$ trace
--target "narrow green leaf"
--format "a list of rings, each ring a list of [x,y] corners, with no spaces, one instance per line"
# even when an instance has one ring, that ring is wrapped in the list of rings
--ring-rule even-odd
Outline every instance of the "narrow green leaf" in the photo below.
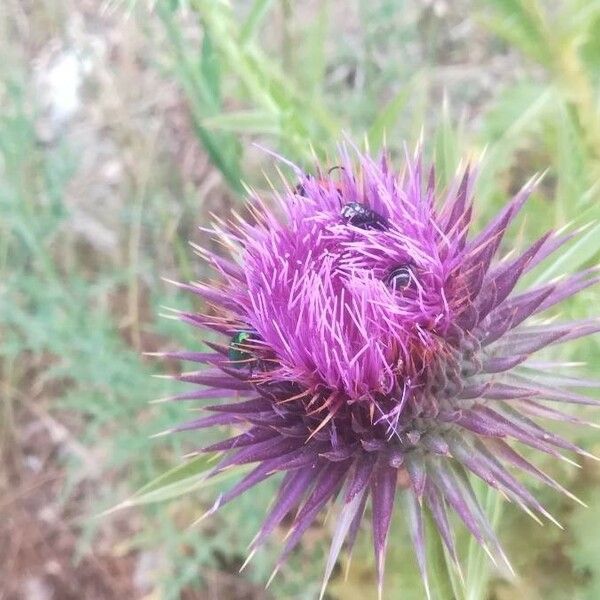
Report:
[[[372,124],[367,134],[367,139],[371,150],[376,151],[382,146],[386,133],[391,130],[397,121],[406,105],[409,96],[410,88],[407,86],[400,90],[384,108],[379,113]]]
[[[459,151],[459,144],[457,132],[453,126],[447,99],[444,99],[441,122],[437,129],[434,141],[436,171],[442,186],[446,185],[454,178],[460,154]]]
[[[273,2],[273,0],[255,0],[250,9],[247,17],[240,29],[240,34],[239,39],[240,45],[244,46],[255,37],[259,29]]]
[[[508,170],[512,166],[515,152],[525,144],[533,132],[537,131],[550,110],[554,108],[554,103],[556,99],[556,90],[551,87],[537,86],[525,84],[512,87],[499,98],[495,106],[485,115],[483,127],[484,139],[490,144],[483,160],[477,184],[479,197],[482,205],[489,201],[490,197],[497,189],[495,178],[498,173]]]
[[[208,454],[206,455],[200,455],[174,467],[163,473],[153,480],[144,485],[134,493],[134,497],[143,495],[157,490],[169,485],[179,482],[184,479],[196,476],[208,470],[212,466],[213,455]]]
[[[302,66],[304,70],[304,78],[306,82],[307,95],[313,95],[319,92],[322,86],[326,68],[325,44],[328,38],[328,2],[320,3],[318,11],[312,24],[308,32],[305,42],[306,54]]]
[[[216,129],[238,133],[264,133],[279,134],[281,130],[280,121],[277,116],[270,112],[259,110],[244,110],[233,112],[223,113],[207,118],[202,121],[202,126],[208,129]]]
[[[465,575],[465,600],[484,600],[488,597],[487,590],[491,572],[491,562],[489,557],[476,539],[469,535],[467,558],[467,567]],[[498,531],[498,527],[502,513],[503,503],[501,495],[487,484],[479,480],[473,479],[473,487],[494,531]]]
[[[454,573],[454,568],[451,564],[451,560],[447,557],[443,543],[434,520],[429,509],[425,506],[423,510],[425,526],[428,572],[432,595],[435,600],[443,600],[453,598],[457,600],[461,599],[463,595],[463,590],[457,577]]]
[[[201,18],[203,24],[211,33],[211,37],[218,49],[224,65],[239,81],[252,100],[254,108],[273,113],[278,119],[280,115],[294,114],[293,118],[286,118],[281,130],[282,142],[291,147],[298,156],[306,156],[311,141],[317,150],[331,140],[336,138],[340,130],[340,126],[320,101],[301,87],[295,79],[283,72],[279,64],[272,60],[254,44],[240,45],[240,34],[235,17],[230,6],[206,0],[191,0],[191,5]]]
[[[563,211],[568,212],[570,207],[583,197],[588,186],[588,174],[592,172],[592,166],[588,169],[588,157],[586,149],[586,142],[582,131],[577,122],[577,116],[573,107],[561,102],[559,109],[557,144],[556,168],[558,175],[558,188],[556,194],[556,199]]]
[[[144,486],[129,498],[108,512],[126,508],[162,502],[174,499],[193,492],[215,486],[238,476],[249,468],[245,465],[228,469],[212,477],[208,477],[211,465],[210,457],[200,456],[174,468]]]
[[[228,184],[237,194],[242,194],[240,156],[241,152],[239,142],[231,134],[210,132],[201,124],[202,120],[221,111],[219,70],[218,57],[213,44],[215,38],[206,31],[202,57],[208,64],[199,64],[191,57],[190,52],[182,37],[181,32],[174,20],[170,10],[162,3],[158,3],[156,7],[176,57],[175,70],[186,93],[192,114],[195,133],[206,150],[213,164],[220,170]]]
[[[556,253],[554,260],[550,262],[546,269],[535,279],[532,285],[534,286],[542,284],[557,276],[575,272],[600,253],[600,223],[596,217],[596,223],[581,235],[566,248]]]
[[[486,4],[490,5],[495,10],[495,14],[486,13],[482,18],[484,24],[498,35],[517,47],[525,54],[536,61],[546,66],[551,64],[554,54],[554,48],[551,44],[556,44],[556,36],[552,36],[546,17],[539,4],[538,0],[487,0]]]
[[[219,59],[209,32],[204,32],[201,56],[201,74],[206,85],[215,104],[220,105],[221,101],[221,84]]]

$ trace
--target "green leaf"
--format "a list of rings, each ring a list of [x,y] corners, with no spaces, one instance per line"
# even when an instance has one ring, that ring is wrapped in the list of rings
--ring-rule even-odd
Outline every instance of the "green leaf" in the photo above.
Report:
[[[455,567],[452,564],[451,558],[447,556],[445,548],[436,524],[428,508],[424,507],[423,512],[425,524],[426,543],[427,553],[428,576],[430,581],[432,596],[435,599],[445,599],[454,598],[458,600],[463,597],[463,589],[458,577],[454,572]]]
[[[134,496],[140,496],[157,490],[161,488],[178,482],[186,478],[193,477],[201,473],[203,473],[211,467],[214,455],[200,455],[168,470],[143,486],[135,492]]]
[[[571,0],[568,4],[568,12],[562,15],[568,23],[568,29],[576,36],[581,38],[585,37],[594,38],[595,43],[599,42],[597,34],[598,20],[600,17],[600,0]]]
[[[436,172],[443,187],[447,185],[454,177],[460,156],[458,135],[452,123],[447,99],[444,99],[441,122],[437,130],[434,140]]]
[[[600,536],[596,535],[598,524],[600,520],[600,492],[596,489],[591,496],[585,499],[589,506],[575,509],[569,519],[569,530],[572,541],[568,548],[567,552],[576,570],[586,576],[582,595],[576,596],[584,600],[595,600],[600,597]]]
[[[219,106],[221,102],[221,93],[220,88],[221,84],[219,59],[209,33],[205,32],[203,38],[201,59],[201,74],[206,87],[210,94],[215,105]]]
[[[218,56],[213,46],[215,38],[205,31],[202,58],[203,62],[199,65],[184,40],[181,31],[175,22],[171,13],[164,3],[158,2],[156,8],[174,51],[175,59],[174,68],[186,93],[192,114],[195,133],[208,153],[213,164],[220,170],[230,187],[239,194],[244,192],[241,184],[240,147],[234,136],[226,133],[212,133],[202,126],[202,120],[221,112],[220,85]]]
[[[542,273],[537,277],[531,285],[535,286],[542,284],[550,280],[554,277],[577,271],[593,258],[600,252],[600,223],[596,217],[596,223],[579,236],[565,248],[557,252],[554,259]]]
[[[293,159],[309,160],[311,142],[317,152],[323,154],[323,150],[328,142],[336,138],[340,130],[339,124],[314,95],[298,84],[296,79],[283,72],[281,66],[254,44],[240,44],[240,33],[236,18],[230,6],[206,0],[191,0],[191,6],[198,14],[218,49],[224,68],[239,81],[252,102],[253,110],[259,110],[271,113],[276,120],[283,116],[279,133],[282,145],[289,151]]]
[[[325,45],[328,38],[328,2],[322,2],[311,26],[306,37],[304,44],[306,51],[304,60],[302,61],[303,75],[303,79],[306,83],[307,95],[313,95],[320,91],[326,71],[326,60]]]
[[[538,83],[529,82],[519,82],[503,90],[495,99],[487,113],[483,116],[482,127],[483,137],[489,142],[493,143],[511,136],[519,135],[526,123],[531,121],[531,113],[526,115],[526,111],[539,101],[540,97],[546,94],[548,88],[542,87]],[[523,123],[516,122],[523,117]]]
[[[477,186],[481,204],[485,205],[497,188],[494,180],[498,173],[507,171],[512,165],[516,151],[525,145],[532,133],[539,129],[544,118],[553,107],[556,100],[556,89],[549,87],[530,84],[518,84],[502,94],[493,108],[483,117],[483,139],[490,145],[483,160]]]
[[[465,576],[465,600],[485,600],[488,596],[488,585],[491,575],[491,562],[489,557],[475,538],[469,536],[467,556],[467,566]],[[494,531],[498,531],[503,508],[503,499],[497,491],[482,481],[473,479],[473,487]]]
[[[161,502],[177,498],[189,493],[217,485],[234,477],[245,471],[248,467],[235,467],[224,471],[212,477],[208,477],[212,463],[212,456],[201,455],[173,468],[142,487],[129,498],[109,511],[109,513],[118,510],[131,507]]]
[[[595,13],[583,16],[581,24],[578,23],[574,29],[579,35],[581,42],[579,53],[586,68],[587,73],[596,85],[600,82],[600,37],[597,33],[600,29],[600,1],[595,1]],[[589,0],[584,1],[589,4]]]
[[[584,195],[588,185],[588,173],[592,173],[592,168],[588,169],[588,159],[585,140],[583,134],[577,122],[577,116],[573,107],[561,102],[559,109],[556,165],[558,176],[558,187],[556,195],[557,201],[567,212],[574,203],[578,203]]]
[[[529,57],[546,66],[551,64],[554,54],[554,49],[551,44],[556,42],[556,37],[552,36],[544,14],[537,0],[487,0],[486,4],[490,5],[495,10],[495,14],[486,13],[482,19],[485,25],[497,34],[518,48]]]
[[[274,114],[270,112],[261,110],[244,110],[233,112],[223,113],[207,118],[202,121],[202,126],[208,129],[216,129],[238,133],[260,133],[279,134],[281,131],[280,119]]]
[[[391,130],[397,121],[405,107],[410,94],[410,87],[407,86],[400,90],[384,108],[378,114],[368,131],[367,136],[369,147],[372,151],[377,151],[382,145],[387,132]]]
[[[273,3],[273,0],[255,0],[250,9],[247,18],[241,27],[239,40],[241,45],[244,46],[255,37],[262,23]]]

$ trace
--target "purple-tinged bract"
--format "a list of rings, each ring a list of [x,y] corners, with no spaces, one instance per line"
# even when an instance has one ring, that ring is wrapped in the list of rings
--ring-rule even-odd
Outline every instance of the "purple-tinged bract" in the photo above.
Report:
[[[553,518],[512,473],[514,467],[567,494],[566,490],[522,456],[511,444],[515,441],[559,458],[562,451],[587,453],[539,424],[539,418],[578,422],[577,418],[560,410],[562,403],[595,404],[588,396],[567,389],[573,381],[555,374],[546,382],[549,366],[527,361],[539,349],[599,331],[598,320],[564,323],[530,319],[599,280],[594,269],[517,292],[518,280],[574,235],[549,232],[521,253],[502,254],[504,235],[537,182],[531,180],[480,233],[471,234],[473,177],[468,168],[443,194],[437,191],[434,171],[423,174],[420,155],[406,158],[399,173],[385,156],[378,161],[340,149],[341,169],[314,177],[297,172],[299,184],[285,184],[272,202],[251,193],[249,222],[238,218],[214,226],[217,239],[229,250],[229,257],[200,251],[218,272],[218,284],[194,283],[183,286],[208,301],[209,314],[181,313],[182,320],[221,333],[222,343],[207,342],[215,353],[172,353],[177,358],[208,364],[210,368],[180,375],[180,380],[208,387],[176,396],[179,400],[231,399],[205,408],[211,414],[176,428],[181,431],[223,425],[235,430],[231,436],[202,450],[225,452],[210,475],[231,466],[255,463],[253,470],[219,498],[211,512],[272,475],[283,472],[280,490],[250,548],[257,549],[288,514],[296,515],[279,559],[278,567],[324,508],[338,498],[339,510],[325,576],[326,583],[344,544],[351,549],[368,502],[371,508],[374,548],[380,589],[395,497],[402,493],[417,560],[427,586],[422,515],[423,505],[427,506],[451,557],[457,558],[447,513],[452,509],[493,558],[506,559],[472,490],[466,473],[471,472],[531,513]]]

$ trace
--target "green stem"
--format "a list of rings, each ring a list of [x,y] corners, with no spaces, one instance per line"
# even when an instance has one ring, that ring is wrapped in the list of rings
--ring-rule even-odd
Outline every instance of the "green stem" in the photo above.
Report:
[[[489,584],[491,564],[489,558],[481,546],[474,538],[470,538],[468,545],[466,579],[465,600],[482,600],[487,597],[487,589]],[[473,481],[473,487],[476,492],[480,502],[494,531],[498,528],[503,508],[502,498],[497,491],[480,481]]]
[[[432,600],[454,600],[459,598],[454,579],[452,568],[446,555],[442,539],[438,532],[432,516],[428,509],[424,509],[424,513],[426,529],[427,555]]]

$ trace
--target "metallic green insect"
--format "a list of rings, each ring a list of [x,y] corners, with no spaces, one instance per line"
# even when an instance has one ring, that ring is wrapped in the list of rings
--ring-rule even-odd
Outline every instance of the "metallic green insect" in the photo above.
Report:
[[[233,336],[230,342],[228,352],[228,357],[235,367],[238,368],[251,365],[252,359],[254,358],[251,351],[253,341],[257,339],[255,332],[248,330],[238,330]]]

